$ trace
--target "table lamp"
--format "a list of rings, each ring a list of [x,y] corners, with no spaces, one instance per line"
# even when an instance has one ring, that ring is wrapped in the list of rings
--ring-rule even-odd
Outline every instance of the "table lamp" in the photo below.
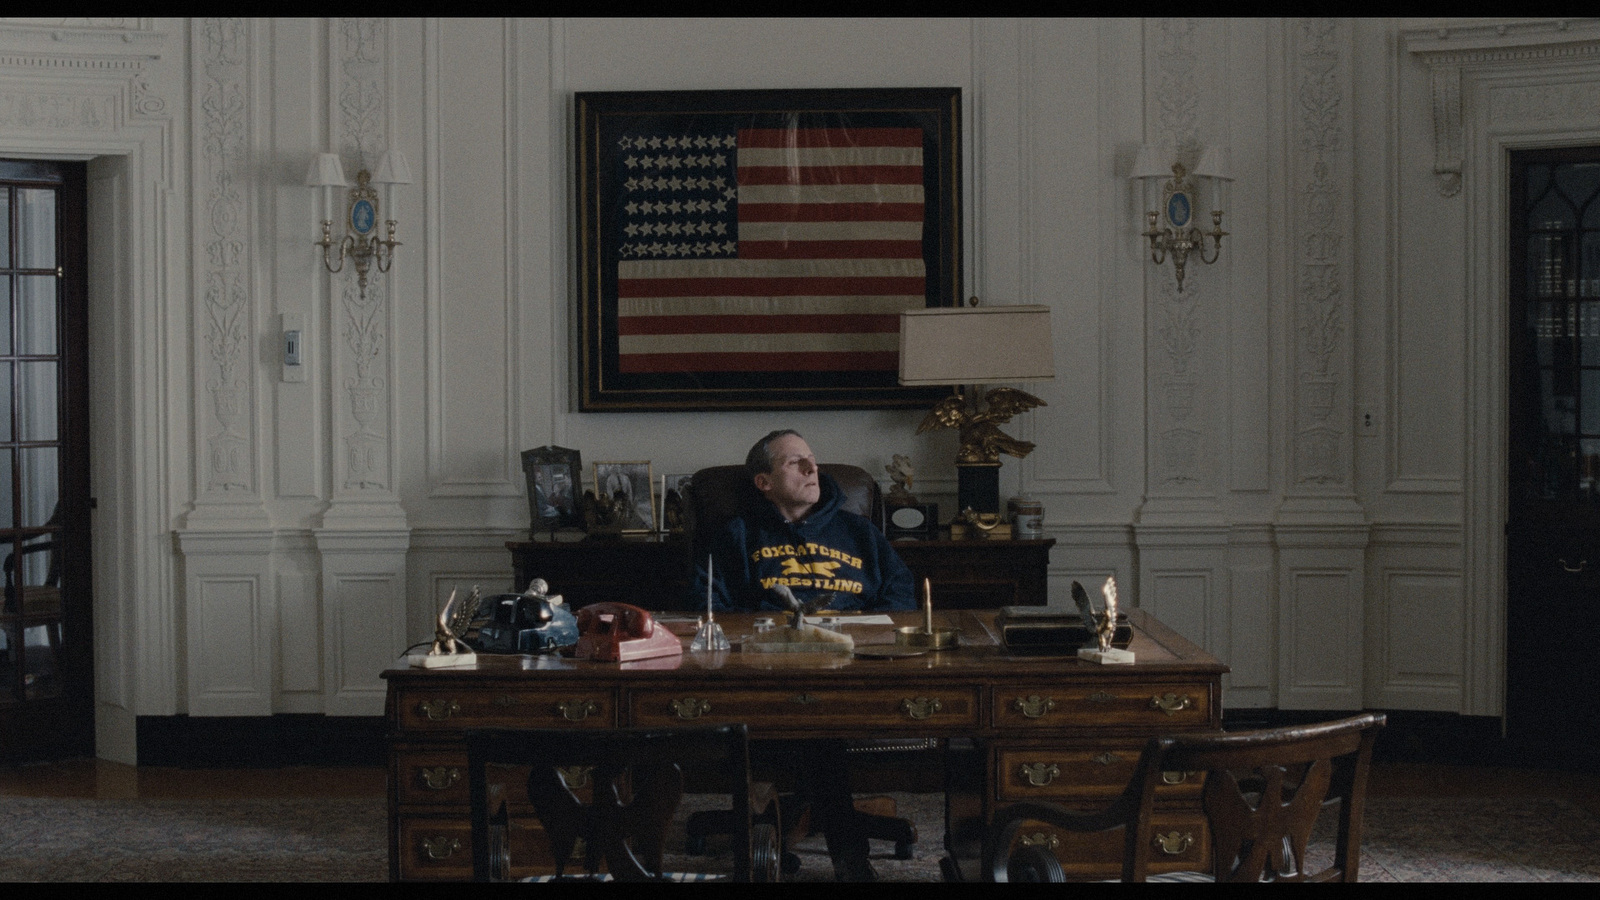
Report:
[[[960,446],[956,461],[958,476],[958,510],[999,515],[999,474],[1001,453],[1023,459],[1035,444],[1010,437],[998,428],[1019,413],[1045,404],[1043,400],[1013,387],[992,388],[980,397],[976,385],[1050,380],[1054,375],[1049,307],[1043,305],[979,306],[973,297],[969,306],[913,309],[902,312],[899,355],[899,384],[916,386],[952,385],[954,393],[936,405],[916,430],[918,434],[940,428],[959,428]],[[963,386],[974,386],[963,395]]]

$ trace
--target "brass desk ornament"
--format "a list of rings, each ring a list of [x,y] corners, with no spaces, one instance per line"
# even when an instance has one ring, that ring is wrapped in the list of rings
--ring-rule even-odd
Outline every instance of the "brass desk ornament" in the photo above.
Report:
[[[1085,623],[1093,622],[1096,646],[1080,649],[1077,654],[1080,660],[1101,664],[1133,664],[1136,655],[1130,650],[1114,648],[1112,644],[1116,626],[1118,601],[1114,576],[1109,576],[1102,588],[1104,607],[1100,613],[1095,613],[1086,594],[1080,591],[1074,591],[1074,600],[1078,604]]]
[[[904,626],[896,629],[896,643],[901,646],[916,647],[938,650],[956,647],[958,640],[958,630],[951,628],[934,629],[933,620],[933,610],[931,594],[931,580],[924,577],[924,626]]]
[[[479,587],[475,584],[470,595],[458,602],[454,588],[437,616],[435,637],[427,653],[408,653],[407,658],[410,666],[424,668],[458,667],[476,664],[476,654],[464,639],[478,615],[482,597]]]

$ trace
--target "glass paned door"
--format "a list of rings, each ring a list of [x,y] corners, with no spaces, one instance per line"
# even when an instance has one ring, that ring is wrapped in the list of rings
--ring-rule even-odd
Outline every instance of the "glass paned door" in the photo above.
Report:
[[[92,694],[87,555],[88,500],[84,282],[86,263],[83,214],[86,198],[83,164],[0,161],[0,398],[0,562],[3,566],[4,602],[0,622],[0,761],[39,759],[92,751]]]
[[[1517,151],[1510,154],[1509,291],[1510,304],[1507,565],[1507,671],[1506,724],[1508,737],[1535,750],[1566,752],[1591,747],[1600,737],[1600,719],[1573,707],[1570,699],[1600,692],[1600,670],[1591,662],[1600,633],[1600,147]]]

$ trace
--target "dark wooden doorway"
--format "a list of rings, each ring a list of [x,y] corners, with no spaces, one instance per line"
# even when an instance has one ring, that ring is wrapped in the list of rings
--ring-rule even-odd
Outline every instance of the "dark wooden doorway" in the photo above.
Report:
[[[0,627],[0,762],[10,763],[77,756],[93,753],[93,674],[90,580],[90,491],[88,466],[86,163],[0,160],[0,557],[3,561],[4,603]]]
[[[1600,736],[1600,717],[1592,706],[1600,687],[1600,668],[1593,659],[1600,642],[1600,147],[1515,151],[1510,154],[1509,243],[1509,437],[1507,551],[1507,738],[1530,747],[1591,752]]]

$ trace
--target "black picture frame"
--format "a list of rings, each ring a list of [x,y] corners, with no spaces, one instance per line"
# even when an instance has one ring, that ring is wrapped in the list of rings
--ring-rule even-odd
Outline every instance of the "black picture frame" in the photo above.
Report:
[[[953,88],[584,92],[575,94],[578,287],[578,409],[585,412],[923,408],[943,397],[944,389],[898,385],[898,322],[904,307],[960,306],[962,288],[961,93]]]
[[[584,528],[581,503],[582,493],[582,470],[581,455],[578,450],[547,445],[523,451],[521,455],[522,466],[525,474],[530,511],[530,538],[542,532],[553,532],[561,528]]]

